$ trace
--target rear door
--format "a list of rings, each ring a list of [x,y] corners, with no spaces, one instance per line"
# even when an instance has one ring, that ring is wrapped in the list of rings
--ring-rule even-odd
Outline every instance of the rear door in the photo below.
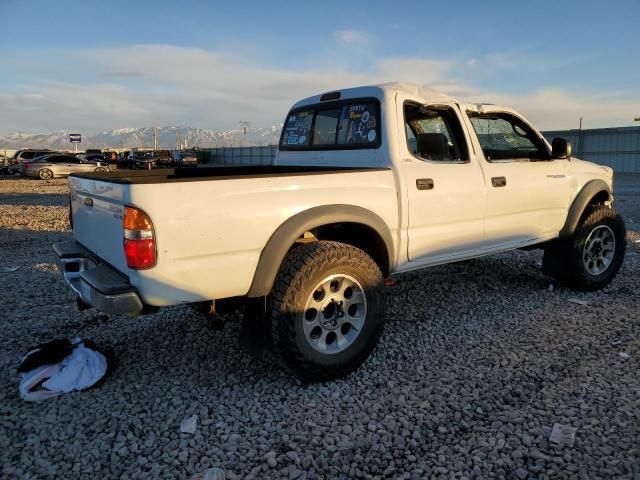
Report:
[[[55,175],[68,175],[68,167],[67,160],[66,156],[62,155],[54,155],[46,158],[45,162],[48,166],[46,167],[52,170]]]
[[[468,136],[462,125],[459,108],[454,104],[446,105],[421,105],[399,95],[398,108],[398,117],[401,121],[400,142],[400,153],[403,162],[408,201],[408,258],[415,264],[426,264],[442,262],[455,257],[462,257],[483,248],[485,240],[484,231],[485,185],[482,171],[469,144]]]
[[[124,211],[125,197],[128,186],[109,182],[75,177],[71,176],[69,180],[70,195],[73,220],[73,235],[76,240],[98,256],[125,274],[127,270],[123,247],[123,239],[124,231],[122,222]]]

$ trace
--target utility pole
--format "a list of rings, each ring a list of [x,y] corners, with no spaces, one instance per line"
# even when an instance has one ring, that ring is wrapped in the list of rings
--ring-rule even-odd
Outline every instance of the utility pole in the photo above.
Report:
[[[180,149],[179,142],[179,129],[176,129],[176,150],[178,150]]]
[[[239,122],[243,131],[243,146],[246,147],[247,145],[247,133],[250,122],[246,121],[241,121]]]
[[[582,155],[582,145],[583,141],[582,130],[582,117],[580,117],[579,124],[578,140],[578,144],[576,150],[577,154],[581,159]]]
[[[153,130],[154,146],[154,150],[157,150],[158,146],[157,139],[157,126],[155,120],[154,123]]]

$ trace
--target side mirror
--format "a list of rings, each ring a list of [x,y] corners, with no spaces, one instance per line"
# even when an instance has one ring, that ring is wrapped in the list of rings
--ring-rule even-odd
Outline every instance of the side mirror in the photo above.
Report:
[[[572,147],[570,142],[563,138],[554,138],[552,142],[552,159],[570,159],[572,152]]]

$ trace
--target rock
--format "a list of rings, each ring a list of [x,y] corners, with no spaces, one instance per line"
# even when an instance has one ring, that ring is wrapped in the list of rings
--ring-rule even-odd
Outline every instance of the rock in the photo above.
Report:
[[[549,442],[570,447],[574,446],[575,436],[578,429],[568,425],[564,425],[555,423],[549,438]]]
[[[187,417],[181,421],[180,426],[180,432],[187,434],[194,434],[197,428],[197,424],[198,416],[196,415],[192,415],[189,417]]]

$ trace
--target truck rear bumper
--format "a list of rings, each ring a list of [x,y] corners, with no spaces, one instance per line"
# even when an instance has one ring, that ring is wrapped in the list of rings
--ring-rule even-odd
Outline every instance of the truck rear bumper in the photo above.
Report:
[[[135,315],[140,314],[143,308],[142,302],[136,291],[129,283],[127,279],[111,266],[101,261],[88,250],[77,242],[73,241],[54,243],[53,248],[58,258],[58,265],[67,283],[84,302],[102,312],[112,314],[124,314]]]

